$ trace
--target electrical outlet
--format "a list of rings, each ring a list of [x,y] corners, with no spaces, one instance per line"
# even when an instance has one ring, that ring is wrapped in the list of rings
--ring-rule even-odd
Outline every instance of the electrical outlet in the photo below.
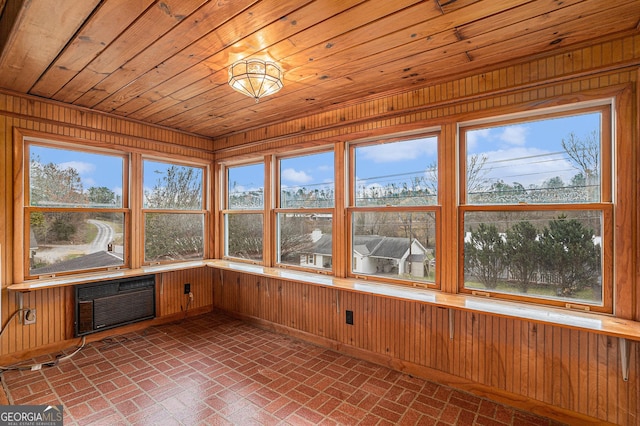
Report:
[[[187,295],[191,293],[190,283],[185,283],[184,286],[184,294]]]
[[[24,312],[23,323],[25,325],[35,324],[36,322],[36,309],[29,309]]]
[[[346,324],[353,325],[354,323],[353,311],[347,310],[346,313]]]

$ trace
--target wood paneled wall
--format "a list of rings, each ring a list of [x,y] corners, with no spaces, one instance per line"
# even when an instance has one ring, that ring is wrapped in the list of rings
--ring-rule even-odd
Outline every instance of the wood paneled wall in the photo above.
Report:
[[[573,423],[594,424],[604,421],[616,424],[636,425],[640,420],[640,359],[637,344],[631,347],[631,374],[628,382],[623,381],[617,340],[595,334],[462,311],[454,311],[452,340],[450,336],[448,310],[417,302],[401,300],[245,274],[233,271],[217,270],[214,276],[215,307],[261,326],[385,365],[400,371],[444,383]],[[354,312],[354,325],[345,324],[345,310]]]
[[[14,129],[17,128],[65,138],[72,138],[80,142],[113,148],[124,148],[136,154],[151,153],[171,158],[177,156],[208,160],[213,160],[210,140],[156,126],[151,126],[79,108],[7,92],[0,92],[0,249],[1,314],[0,318],[4,332],[0,341],[0,358],[6,361],[21,360],[33,354],[56,350],[75,344],[76,340],[72,340],[74,315],[72,288],[60,288],[23,293],[23,307],[36,307],[37,317],[36,325],[22,326],[16,318],[9,323],[9,319],[18,307],[16,295],[6,289],[12,278],[14,226],[13,209],[13,173],[12,158]],[[203,268],[193,271],[180,271],[158,275],[157,300],[157,314],[161,319],[179,317],[186,308],[187,298],[183,294],[183,284],[189,282],[195,298],[189,307],[189,311],[195,313],[210,310],[212,305],[210,270]]]
[[[640,424],[640,359],[638,343],[631,344],[630,381],[623,382],[617,340],[578,331],[465,312],[455,312],[453,340],[449,338],[448,311],[424,304],[242,274],[202,269],[161,274],[158,289],[158,314],[166,319],[181,315],[187,303],[181,285],[190,281],[194,295],[193,312],[205,312],[211,305],[268,327],[411,373],[417,374],[559,418],[568,412],[617,424]],[[616,130],[626,142],[618,156],[633,173],[623,176],[627,199],[638,198],[638,94],[637,90],[640,36],[632,36],[496,69],[462,79],[377,99],[364,99],[335,110],[236,135],[215,142],[217,160],[285,150],[295,146],[311,145],[439,125],[447,139],[456,140],[455,122],[491,111],[493,115],[508,112],[516,105],[522,107],[554,106],[558,97],[578,101],[617,89],[634,91],[633,103]],[[3,289],[10,283],[12,259],[13,224],[12,139],[15,127],[150,152],[213,159],[209,140],[90,111],[0,91],[0,242],[2,255],[0,277]],[[23,326],[12,321],[0,340],[0,357],[8,359],[70,343],[73,311],[68,287],[24,294],[24,304],[38,309],[38,320],[35,326]],[[616,275],[625,282],[615,288],[624,316],[639,319],[638,261],[630,254],[638,252],[638,214],[624,211],[622,223],[617,223],[616,240],[629,255]],[[1,291],[1,318],[3,326],[16,308],[16,297],[5,290]],[[355,325],[346,325],[344,319],[346,309],[354,311]],[[444,279],[443,290],[455,291],[455,282]],[[451,184],[456,179],[453,171],[444,178]],[[455,150],[455,145],[446,145],[444,150]],[[450,206],[447,214],[455,214],[455,209]],[[442,231],[454,235],[455,228]]]
[[[587,332],[461,311],[454,312],[453,340],[449,336],[449,311],[420,303],[221,270],[214,277],[214,306],[257,324],[409,373],[426,377],[575,424],[640,424],[640,343],[632,343],[629,381],[623,381],[618,340]],[[640,321],[639,246],[640,217],[637,213],[640,169],[639,116],[640,34],[534,58],[525,63],[508,65],[464,78],[380,98],[362,99],[337,109],[216,140],[216,160],[233,159],[378,136],[439,126],[442,140],[440,155],[451,156],[456,151],[458,122],[596,99],[617,98],[615,196],[616,207],[614,315]],[[441,291],[457,292],[457,258],[441,252]],[[442,213],[454,218],[457,213],[454,189],[441,194]],[[453,168],[442,174],[443,188],[455,188],[457,176]],[[442,231],[441,238],[448,244],[457,241],[455,223]],[[345,325],[345,310],[354,311],[355,325]]]

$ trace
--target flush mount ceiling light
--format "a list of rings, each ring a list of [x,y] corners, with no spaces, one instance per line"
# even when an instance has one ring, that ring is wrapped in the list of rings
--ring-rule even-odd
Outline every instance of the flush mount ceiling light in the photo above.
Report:
[[[273,94],[280,90],[283,86],[282,79],[283,75],[282,71],[275,63],[258,59],[247,59],[238,61],[232,64],[229,70],[229,85],[237,91],[255,99],[257,103],[261,97]]]

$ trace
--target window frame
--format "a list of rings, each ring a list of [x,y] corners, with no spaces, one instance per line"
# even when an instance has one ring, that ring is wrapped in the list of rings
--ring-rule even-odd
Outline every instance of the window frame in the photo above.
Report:
[[[14,137],[19,148],[16,152],[17,161],[21,161],[21,170],[25,171],[19,176],[23,187],[21,203],[15,203],[15,208],[19,210],[18,221],[16,221],[16,229],[21,229],[23,233],[21,247],[16,252],[15,266],[16,276],[19,281],[49,277],[74,275],[102,271],[131,268],[131,233],[130,176],[129,172],[131,163],[130,155],[126,152],[98,147],[83,145],[78,142],[71,142],[53,135],[33,135],[29,132],[16,129]],[[30,272],[30,248],[26,246],[26,242],[30,241],[30,218],[32,212],[87,213],[115,213],[123,215],[123,261],[121,265],[86,268],[35,275]],[[122,175],[122,205],[118,208],[30,206],[31,185],[30,176],[31,146],[35,146],[100,155],[105,155],[121,158],[123,166]]]
[[[336,157],[336,149],[335,145],[329,145],[323,147],[311,149],[298,150],[287,153],[283,155],[274,155],[271,159],[274,165],[274,207],[272,210],[273,230],[273,264],[280,268],[289,269],[293,269],[331,275],[335,275],[334,260],[336,251],[335,248],[337,242],[333,237],[335,233],[334,221],[337,201],[336,182],[336,171],[335,167]],[[331,268],[317,267],[302,265],[294,265],[281,262],[280,255],[280,240],[281,242],[279,214],[299,214],[303,215],[316,214],[331,214],[332,243],[332,263]],[[333,202],[331,207],[281,207],[282,186],[281,167],[282,160],[307,156],[329,153],[333,156],[332,163],[334,195]],[[315,262],[316,254],[307,254],[307,258],[312,255]]]
[[[141,213],[141,223],[142,241],[140,254],[143,265],[153,265],[174,263],[197,259],[151,260],[146,260],[146,220],[147,214],[173,214],[202,215],[203,225],[203,246],[202,259],[206,258],[209,252],[209,244],[210,202],[210,188],[209,179],[211,168],[209,162],[199,162],[192,160],[177,159],[154,155],[143,155],[140,160],[139,168],[140,167],[142,179],[140,183],[141,193],[141,201],[140,205]],[[151,161],[153,162],[186,167],[197,168],[202,170],[202,200],[200,209],[179,209],[157,208],[145,207],[144,202],[145,194],[144,169],[145,161]]]
[[[243,161],[218,162],[220,188],[219,195],[220,208],[218,212],[219,216],[219,224],[220,236],[218,244],[220,256],[222,259],[239,262],[269,266],[271,261],[269,248],[272,237],[269,231],[272,228],[269,226],[270,220],[269,210],[271,203],[271,192],[270,187],[272,179],[269,179],[270,171],[270,162],[268,157],[251,158]],[[262,216],[262,258],[260,260],[227,255],[229,233],[227,228],[228,222],[227,218],[231,215],[249,215],[256,214]],[[261,208],[247,209],[234,209],[229,207],[229,170],[233,168],[256,165],[260,163],[263,167],[263,204]]]
[[[441,193],[442,177],[440,173],[442,157],[442,132],[440,127],[430,127],[419,131],[402,134],[388,135],[356,141],[352,141],[347,144],[347,160],[348,164],[347,181],[347,203],[345,207],[346,229],[347,268],[346,273],[347,277],[401,285],[441,290],[441,260],[442,256],[441,241],[441,222],[442,200]],[[440,253],[435,258],[435,272],[433,281],[417,281],[410,278],[400,278],[353,272],[357,262],[354,250],[354,215],[367,212],[388,214],[417,213],[432,213],[434,218],[434,236],[435,240],[434,247],[435,253]],[[357,185],[355,149],[362,147],[398,142],[404,142],[422,138],[436,138],[436,149],[437,169],[436,167],[437,187],[436,201],[434,204],[405,206],[387,204],[376,206],[356,206]]]
[[[614,189],[613,181],[615,172],[613,165],[615,156],[614,149],[614,116],[616,108],[613,99],[600,99],[595,101],[568,104],[561,107],[550,108],[537,111],[524,111],[502,116],[494,116],[466,122],[458,122],[458,198],[458,291],[463,294],[470,294],[493,297],[506,300],[605,313],[613,313],[614,285],[614,265]],[[592,210],[601,212],[602,222],[601,254],[602,300],[600,304],[585,301],[535,296],[523,294],[498,292],[487,289],[479,290],[465,287],[464,253],[465,223],[465,213],[473,212],[582,211]],[[466,132],[481,128],[498,127],[515,124],[586,114],[596,112],[601,113],[600,150],[600,202],[552,203],[519,203],[467,204],[467,176],[466,169],[467,159]]]

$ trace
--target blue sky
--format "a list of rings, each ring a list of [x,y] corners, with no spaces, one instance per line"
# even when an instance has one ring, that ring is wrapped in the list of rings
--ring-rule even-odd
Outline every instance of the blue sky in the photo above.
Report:
[[[60,169],[73,168],[79,173],[85,190],[91,187],[107,187],[117,195],[122,195],[123,163],[122,157],[105,154],[95,154],[86,152],[61,149],[30,144],[30,158],[38,158],[42,164],[56,163]],[[168,163],[145,160],[144,178],[145,190],[151,189],[171,165]]]
[[[491,169],[488,177],[502,180],[506,183],[518,182],[526,186],[539,183],[551,177],[560,176],[566,183],[578,172],[566,158],[560,143],[571,131],[581,138],[594,130],[599,130],[600,120],[598,113],[496,127],[487,126],[470,132],[467,138],[468,155],[483,154],[488,156],[487,166]],[[402,182],[413,176],[427,175],[427,168],[437,160],[437,150],[434,138],[417,138],[412,140],[386,144],[369,145],[358,148],[356,156],[358,161],[356,175],[359,185],[384,185],[394,182]],[[31,145],[32,155],[38,155],[43,163],[54,162],[62,168],[73,167],[80,173],[85,189],[94,186],[105,186],[120,195],[122,191],[122,160],[116,156],[102,155]],[[333,185],[334,155],[330,152],[282,159],[281,182],[285,188],[320,188]],[[263,184],[263,167],[258,165],[230,169],[231,180],[237,182],[237,190],[242,191],[255,189]],[[153,168],[146,167],[144,180],[147,186],[154,184],[159,176],[153,170],[162,170],[163,163],[153,162]]]
[[[45,164],[52,163],[57,164],[60,169],[74,168],[79,174],[85,190],[91,187],[107,187],[118,195],[122,195],[123,173],[123,162],[122,157],[89,153],[80,151],[72,151],[30,144],[30,159],[38,158],[41,163]]]
[[[467,135],[467,154],[487,155],[486,167],[491,170],[486,176],[492,180],[502,179],[506,184],[520,183],[524,186],[539,185],[548,179],[557,176],[561,177],[566,185],[579,172],[570,161],[563,149],[561,143],[572,132],[582,140],[594,131],[600,132],[600,113],[592,113],[497,127],[487,127],[471,131]]]

